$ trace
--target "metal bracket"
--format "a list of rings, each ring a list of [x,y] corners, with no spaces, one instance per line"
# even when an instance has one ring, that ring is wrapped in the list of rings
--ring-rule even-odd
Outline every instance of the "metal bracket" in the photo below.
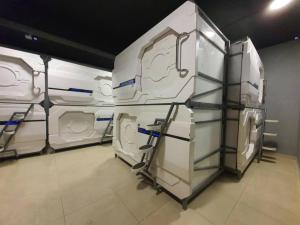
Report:
[[[223,105],[222,104],[218,104],[210,103],[201,102],[191,101],[190,99],[186,102],[186,106],[190,108],[200,109],[211,110],[221,110],[223,109]]]

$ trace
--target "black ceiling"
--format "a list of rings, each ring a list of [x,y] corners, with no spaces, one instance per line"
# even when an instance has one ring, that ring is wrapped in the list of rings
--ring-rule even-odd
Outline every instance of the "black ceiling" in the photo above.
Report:
[[[16,23],[8,25],[0,21],[0,40],[2,44],[37,52],[41,52],[62,58],[111,70],[113,66],[113,55],[117,54],[182,4],[186,0],[113,0],[109,1],[93,0],[76,1],[72,0],[53,0],[49,1],[35,0],[1,0],[0,18]],[[291,40],[296,36],[300,36],[300,0],[294,0],[292,4],[281,10],[271,13],[267,10],[270,0],[197,0],[198,4],[232,42],[245,36],[250,36],[257,48],[262,48],[283,42]],[[62,42],[57,42],[54,38],[41,35],[37,41],[30,41],[24,38],[24,29],[20,29],[19,24],[34,28],[33,33],[37,30],[85,45],[78,48],[73,45],[66,45]],[[99,52],[87,51],[84,46],[88,46],[100,51]],[[101,52],[111,53],[107,54]]]

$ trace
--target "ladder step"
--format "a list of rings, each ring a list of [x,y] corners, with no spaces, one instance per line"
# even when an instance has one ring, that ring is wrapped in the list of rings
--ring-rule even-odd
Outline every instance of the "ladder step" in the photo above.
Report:
[[[5,147],[4,149],[4,146],[0,145],[0,152],[4,151]]]
[[[13,118],[17,120],[23,120],[25,117],[25,113],[18,113],[16,114],[15,114]]]
[[[278,135],[275,133],[270,133],[264,132],[263,135],[266,136],[271,136],[276,137]]]
[[[132,166],[133,171],[134,170],[138,170],[143,168],[146,164],[145,162],[140,162]]]
[[[147,153],[152,151],[153,150],[153,146],[151,144],[147,144],[147,145],[142,146],[138,149],[144,152],[142,153]]]
[[[7,130],[3,131],[4,134],[9,135],[14,135],[15,134],[15,130],[11,131],[5,131]]]
[[[111,134],[107,134],[103,137],[113,137],[113,135]]]
[[[149,124],[148,126],[147,124],[147,129],[151,131],[160,131],[161,129],[161,124]]]
[[[279,123],[279,120],[265,120],[266,123]]]
[[[263,146],[262,149],[264,150],[273,151],[277,151],[277,149],[278,148],[274,147]]]

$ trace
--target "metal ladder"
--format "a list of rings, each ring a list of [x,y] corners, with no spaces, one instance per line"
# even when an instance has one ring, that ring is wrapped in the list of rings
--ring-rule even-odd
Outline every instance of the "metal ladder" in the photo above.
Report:
[[[261,141],[260,148],[258,154],[257,160],[258,162],[263,161],[269,161],[264,159],[264,151],[275,152],[278,150],[278,146],[277,142],[273,140],[271,141],[267,141],[266,138],[268,138],[268,137],[272,139],[277,137],[278,134],[273,132],[266,131],[267,129],[267,124],[278,124],[279,122],[279,120],[269,119],[266,118],[266,110],[265,113],[265,118],[263,123],[263,127]],[[267,157],[266,155],[265,157]]]
[[[7,121],[3,129],[1,130],[0,135],[0,153],[14,152],[15,158],[18,158],[18,154],[16,150],[15,149],[9,150],[7,150],[8,147],[10,142],[12,139],[16,134],[22,123],[32,108],[34,104],[30,104],[26,112],[14,112],[11,116],[9,120],[10,121]]]
[[[177,103],[172,103],[168,111],[167,115],[165,119],[155,119],[155,120],[154,124],[151,124],[147,126],[151,128],[149,131],[149,137],[146,144],[140,147],[139,150],[143,152],[143,154],[140,162],[132,166],[132,171],[137,171],[137,175],[146,173],[155,183],[155,179],[148,171],[151,164],[157,151],[162,137],[167,130],[169,123],[174,107]],[[156,139],[155,145],[154,143],[153,143],[155,140]]]
[[[113,134],[112,136],[113,126],[113,122],[114,114],[113,114],[106,128],[102,137],[101,136],[100,144],[107,143],[107,142],[111,142],[112,140]]]

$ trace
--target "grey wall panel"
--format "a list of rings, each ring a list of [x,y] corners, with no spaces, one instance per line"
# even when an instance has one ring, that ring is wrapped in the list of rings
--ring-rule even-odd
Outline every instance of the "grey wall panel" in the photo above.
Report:
[[[263,49],[259,52],[265,68],[265,77],[267,81],[266,97],[267,115],[268,118],[280,119],[280,122],[277,129],[278,135],[277,139],[279,146],[278,152],[294,155],[297,155],[300,160],[300,145],[299,147],[300,130],[299,125],[300,121],[300,41],[297,40]]]
[[[299,121],[298,126],[298,160],[299,172],[300,170],[300,118],[299,120],[298,123]],[[299,119],[300,117],[300,111],[299,113]],[[299,174],[300,176],[300,173]]]

